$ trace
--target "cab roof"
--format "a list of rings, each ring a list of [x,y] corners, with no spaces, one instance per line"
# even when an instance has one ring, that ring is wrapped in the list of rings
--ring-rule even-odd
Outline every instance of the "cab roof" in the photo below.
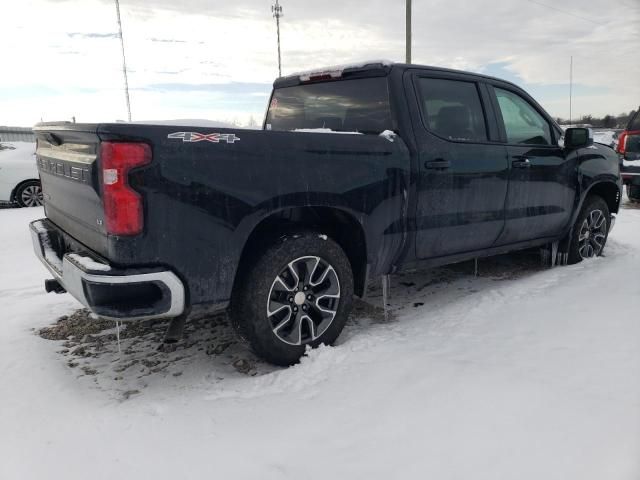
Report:
[[[273,84],[274,88],[278,88],[310,83],[335,80],[346,77],[351,78],[358,78],[388,75],[392,70],[399,69],[404,70],[414,68],[436,72],[452,73],[475,77],[479,79],[487,79],[513,85],[519,88],[518,86],[506,80],[474,72],[417,64],[410,64],[394,62],[387,60],[369,60],[355,63],[340,65],[322,67],[294,73],[276,79]]]

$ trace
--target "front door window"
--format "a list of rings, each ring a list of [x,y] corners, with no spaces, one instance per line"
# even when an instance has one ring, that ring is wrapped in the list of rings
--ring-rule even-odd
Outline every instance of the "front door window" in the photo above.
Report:
[[[495,88],[495,92],[502,115],[508,143],[513,144],[544,145],[552,145],[549,123],[525,100],[517,94],[499,88]]]

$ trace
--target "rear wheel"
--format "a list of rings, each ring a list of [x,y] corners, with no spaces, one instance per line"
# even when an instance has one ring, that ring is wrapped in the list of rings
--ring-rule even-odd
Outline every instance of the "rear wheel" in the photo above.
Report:
[[[569,255],[569,263],[574,264],[586,259],[592,258],[601,255],[607,240],[610,222],[610,214],[607,203],[600,196],[590,196],[586,200],[573,228],[571,244]]]
[[[339,246],[332,240],[314,233],[305,233],[291,236],[266,250],[254,266],[245,275],[233,299],[232,314],[234,322],[256,353],[268,361],[278,365],[290,365],[297,362],[304,353],[307,346],[314,348],[322,344],[332,344],[337,339],[343,328],[350,310],[353,296],[353,278],[349,260]]]
[[[18,187],[15,193],[15,202],[21,207],[34,207],[43,205],[43,194],[40,182],[34,180],[25,182]]]

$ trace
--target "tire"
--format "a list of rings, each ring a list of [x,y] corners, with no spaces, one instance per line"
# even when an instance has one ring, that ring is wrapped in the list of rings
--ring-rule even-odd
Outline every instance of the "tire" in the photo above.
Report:
[[[627,195],[630,201],[632,202],[636,202],[640,201],[640,185],[634,185],[628,184],[627,187]]]
[[[581,211],[574,225],[573,229],[568,261],[571,264],[579,263],[584,259],[588,259],[601,255],[606,244],[610,223],[610,214],[607,203],[600,196],[589,196],[585,201]]]
[[[272,364],[287,366],[298,362],[308,346],[314,348],[322,344],[331,345],[336,341],[345,324],[353,301],[353,276],[349,260],[339,245],[329,238],[312,232],[306,232],[289,236],[266,249],[251,269],[244,275],[232,301],[231,312],[233,323],[258,355]]]
[[[43,194],[41,185],[39,181],[31,180],[32,181],[27,181],[19,185],[14,194],[15,201],[19,207],[28,207],[43,206]]]

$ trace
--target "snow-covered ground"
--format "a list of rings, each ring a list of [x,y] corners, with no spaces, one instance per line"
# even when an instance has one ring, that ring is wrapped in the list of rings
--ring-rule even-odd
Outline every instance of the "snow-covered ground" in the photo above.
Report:
[[[316,349],[297,366],[281,370],[260,362],[233,335],[224,316],[196,319],[175,351],[157,351],[163,324],[134,325],[122,332],[122,352],[119,356],[112,324],[90,322],[69,295],[45,294],[41,284],[46,272],[32,254],[27,222],[43,215],[41,209],[0,209],[0,309],[3,323],[0,356],[0,479],[278,479],[285,478],[613,480],[638,480],[640,472],[640,209],[623,208],[603,258],[573,266],[542,270],[534,254],[524,253],[480,261],[480,277],[466,264],[392,278],[392,317],[386,322],[379,309],[360,304],[336,347]],[[380,303],[379,289],[374,288],[372,301]]]

